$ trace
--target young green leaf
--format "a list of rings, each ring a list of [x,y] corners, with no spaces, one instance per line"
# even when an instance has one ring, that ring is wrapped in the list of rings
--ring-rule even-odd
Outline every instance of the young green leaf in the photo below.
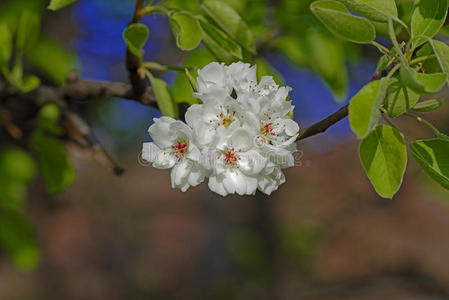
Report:
[[[164,116],[168,116],[177,119],[178,117],[178,112],[177,107],[173,99],[169,88],[167,84],[164,80],[157,78],[148,73],[148,77],[150,80],[157,102],[159,109]]]
[[[342,39],[361,44],[371,43],[375,39],[376,35],[374,25],[364,18],[352,15],[349,12],[344,5],[339,2],[331,0],[320,0],[312,3],[310,8],[313,13],[326,27],[330,31]]]
[[[392,198],[396,193],[401,185],[407,162],[407,156],[406,147],[403,136],[399,131],[394,128],[384,125],[378,125],[361,143],[359,149],[360,158],[363,166],[367,174],[377,193],[384,198]]]
[[[11,148],[4,148],[0,153],[0,177],[4,178],[8,178],[15,181],[19,181],[24,183],[28,182],[34,178],[36,174],[36,168],[35,163],[33,159],[30,155],[19,148],[9,147]]]
[[[33,49],[33,51],[27,51],[26,56],[27,60],[36,68],[55,82],[55,83],[62,84],[66,81],[67,76],[70,71],[76,68],[77,64],[77,57],[57,43],[46,38],[41,38]]]
[[[429,74],[423,73],[417,73],[417,77],[418,81],[422,83],[425,88],[426,91],[429,95],[434,94],[441,90],[446,83],[447,81],[448,75],[444,73],[433,73]]]
[[[338,0],[343,3],[348,7],[359,14],[371,20],[379,22],[387,22],[389,16],[393,18],[398,18],[398,13],[395,1],[393,0]]]
[[[446,19],[448,7],[448,0],[416,0],[414,5],[414,9],[412,17],[411,24],[412,38],[416,38],[414,41],[414,48],[416,48],[427,40],[423,37],[418,36],[425,36],[431,38],[437,34],[443,25]]]
[[[37,76],[32,75],[24,77],[20,84],[21,85],[16,86],[17,89],[22,93],[28,93],[39,87],[41,83],[40,79]]]
[[[442,70],[447,74],[449,75],[449,46],[442,42],[437,40],[431,40],[432,47],[440,65]]]
[[[38,40],[40,28],[40,20],[39,16],[36,12],[26,11],[22,13],[19,21],[17,31],[17,38],[16,40],[17,50],[22,53],[32,48]]]
[[[447,155],[449,152],[449,140],[440,139],[436,139],[416,141],[409,144],[409,148],[412,155],[415,159],[429,176],[443,187],[449,190],[449,156]]]
[[[27,153],[19,148],[11,147],[3,148],[0,154],[0,207],[6,207],[20,212],[24,208],[24,204],[26,199],[27,185],[36,175],[36,166],[32,157]]]
[[[183,103],[194,104],[199,103],[197,99],[193,97],[193,91],[192,84],[194,88],[196,85],[196,77],[197,73],[196,70],[189,73],[194,78],[190,81],[187,77],[187,73],[178,72],[173,85],[173,97],[176,103]],[[206,49],[200,48],[193,51],[188,54],[184,63],[186,67],[191,67],[202,68],[211,62],[215,61],[215,57]]]
[[[254,55],[256,52],[255,43],[253,35],[251,31],[247,25],[241,17],[232,7],[225,3],[220,1],[212,0],[205,0],[201,6],[204,12],[224,31],[236,41],[240,45]]]
[[[415,106],[416,102],[420,99],[420,95],[416,93],[412,90],[402,83],[402,81],[397,78],[393,78],[391,83],[388,89],[387,96],[386,100],[388,104],[387,110],[389,117],[396,117],[406,112]]]
[[[0,70],[7,65],[10,59],[12,51],[12,35],[8,26],[4,23],[0,23]]]
[[[430,100],[423,101],[421,102],[416,104],[412,109],[417,112],[430,112],[439,109],[442,105],[442,101],[439,99],[432,99]]]
[[[50,194],[56,194],[62,192],[72,184],[76,176],[76,170],[72,162],[64,145],[58,138],[54,137],[62,133],[62,129],[59,125],[59,109],[54,105],[49,104],[43,107],[39,113],[38,124],[38,128],[32,133],[31,140],[31,147],[38,155],[40,169],[44,178],[47,191]]]
[[[129,50],[137,57],[142,58],[143,54],[142,49],[146,42],[148,38],[149,34],[149,30],[147,26],[143,24],[140,23],[136,24],[131,24],[124,30],[123,34],[123,38]]]
[[[401,63],[400,74],[402,82],[408,87],[420,95],[430,95],[434,94],[439,91],[443,87],[447,80],[448,75],[444,73],[431,73],[433,74],[418,73],[407,65],[403,60]]]
[[[202,40],[203,36],[201,27],[198,20],[192,15],[188,12],[176,12],[169,15],[169,18],[172,30],[175,36],[177,45],[180,49],[185,50],[192,50],[196,48]]]
[[[426,73],[438,73],[442,71],[442,67],[441,68],[440,63],[434,50],[431,43],[431,39],[429,39],[429,43],[426,43],[416,51],[415,58],[416,59],[425,59],[425,60],[421,62],[422,70],[425,70]],[[445,72],[443,69],[443,73],[444,72],[448,74],[449,72]],[[431,56],[434,55],[435,57]]]
[[[228,63],[230,63],[234,61],[243,59],[242,52],[242,48],[235,42],[224,32],[212,24],[206,21],[207,20],[200,19],[200,24],[204,32],[203,39],[204,44],[215,57],[219,60]]]
[[[47,191],[50,194],[56,194],[62,192],[72,184],[76,176],[76,170],[70,159],[66,149],[62,142],[55,138],[50,136],[39,130],[33,133],[31,140],[32,148],[38,153],[39,163],[44,179]]]
[[[58,10],[68,5],[73,3],[78,0],[51,0],[49,5],[48,8],[48,9],[53,10]]]
[[[312,68],[322,77],[333,93],[336,102],[342,102],[346,100],[347,96],[347,87],[348,83],[347,72],[347,68],[345,64],[345,51],[343,47],[342,42],[333,37],[321,32],[309,31],[306,36],[306,41],[310,49],[310,53],[308,56],[308,60]]]
[[[349,106],[349,119],[352,130],[359,138],[363,138],[367,136],[380,117],[380,113],[379,109],[385,99],[388,86],[389,86],[389,79],[385,78],[381,78],[383,79],[371,82],[366,85],[351,99]]]
[[[281,74],[265,59],[261,58],[260,58],[255,61],[255,63],[257,67],[257,78],[259,82],[263,76],[271,76],[277,84],[281,85],[285,85],[285,80]]]
[[[33,270],[39,262],[40,256],[39,248],[35,234],[32,229],[31,225],[25,220],[22,214],[14,210],[4,208],[0,208],[0,246],[12,259],[14,263],[20,270],[27,271]]]

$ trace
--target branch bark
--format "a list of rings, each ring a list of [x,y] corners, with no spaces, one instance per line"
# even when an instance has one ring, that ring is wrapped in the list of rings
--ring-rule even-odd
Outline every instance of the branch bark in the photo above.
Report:
[[[345,106],[341,108],[337,111],[326,118],[304,129],[300,130],[298,137],[295,141],[299,141],[318,134],[323,133],[329,128],[341,120],[348,116],[349,109],[349,105],[345,105]],[[384,70],[375,72],[372,77],[371,81],[379,80],[382,78],[387,76],[391,70],[395,67],[396,63],[392,63]]]
[[[330,127],[338,122],[348,116],[348,111],[349,105],[345,105],[345,106],[341,108],[336,112],[324,119],[304,129],[300,130],[298,137],[296,141],[302,140],[307,138],[318,134],[323,133]]]
[[[20,94],[8,92],[6,88],[0,89],[0,98],[16,98],[34,102],[38,107],[48,103],[54,103],[64,109],[70,103],[82,103],[97,98],[106,98],[113,97],[131,100],[139,103],[143,105],[157,107],[156,100],[151,87],[147,87],[141,96],[136,97],[132,85],[119,82],[104,82],[83,80],[72,74],[69,79],[66,86],[59,88],[52,86],[43,85],[31,93],[25,94]]]

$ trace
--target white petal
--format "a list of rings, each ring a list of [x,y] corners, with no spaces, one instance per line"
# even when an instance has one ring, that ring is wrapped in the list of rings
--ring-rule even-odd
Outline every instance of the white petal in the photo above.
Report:
[[[299,126],[298,123],[293,120],[289,118],[286,118],[282,120],[282,122],[285,127],[285,131],[288,136],[293,136],[297,134],[299,130]]]
[[[248,130],[244,128],[238,128],[240,129],[235,130],[230,138],[229,145],[231,146],[237,150],[246,151],[254,147],[255,145],[255,138],[257,137]]]
[[[196,186],[203,182],[205,178],[206,174],[206,170],[201,166],[197,163],[193,163],[190,174],[189,173],[188,180],[188,184],[191,186]]]
[[[239,167],[241,171],[248,175],[254,175],[260,173],[265,167],[267,163],[267,159],[261,155],[258,151],[254,150],[249,151],[241,154],[240,157],[239,163]]]
[[[197,90],[198,88],[199,93],[204,93],[208,91],[212,86],[217,86],[221,87],[225,86],[226,79],[226,75],[224,65],[214,62],[209,64],[202,69],[198,71]]]
[[[188,177],[190,173],[192,166],[189,160],[185,159],[181,159],[173,168],[171,171],[171,183],[173,188],[180,188],[185,187],[186,183],[188,183]]]
[[[142,159],[148,162],[154,162],[157,156],[161,151],[161,149],[155,144],[151,142],[149,142],[143,144],[142,153],[141,155]]]
[[[259,177],[259,185],[258,187],[260,191],[264,193],[269,195],[274,191],[278,189],[279,185],[283,184],[285,181],[285,177],[281,170],[279,168],[275,168],[272,174],[271,174],[267,176],[263,176]]]
[[[150,126],[148,131],[153,140],[156,145],[162,149],[166,148],[171,146],[173,139],[173,132],[170,131],[170,124],[177,121],[172,118],[163,116],[165,117],[158,118],[154,118],[154,124]]]
[[[236,170],[232,170],[225,173],[225,176],[223,180],[224,186],[225,188],[230,194],[237,193],[240,195],[244,195],[245,194],[247,189],[246,178],[240,171]]]
[[[153,163],[153,167],[161,169],[165,169],[172,168],[178,160],[176,158],[171,151],[162,151],[157,154]]]
[[[202,106],[203,105],[195,104],[188,108],[185,114],[185,119],[187,124],[194,129],[195,129],[200,125],[202,118]]]
[[[223,177],[221,176],[216,176],[214,175],[209,177],[208,186],[210,189],[212,191],[222,196],[227,196],[228,194],[228,193],[224,187],[223,180],[222,182]]]

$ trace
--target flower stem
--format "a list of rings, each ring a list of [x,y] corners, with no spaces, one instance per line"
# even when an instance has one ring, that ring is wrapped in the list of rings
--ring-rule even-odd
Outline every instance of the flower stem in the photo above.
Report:
[[[431,55],[424,56],[411,60],[410,65],[414,65],[421,62],[431,59],[436,58],[436,55],[433,54]]]
[[[422,118],[419,116],[409,113],[406,113],[403,115],[414,119],[423,124],[427,126],[434,132],[436,136],[439,136],[441,134],[439,130],[432,124],[426,120]]]
[[[389,53],[389,49],[384,46],[381,44],[375,41],[372,41],[371,44],[377,48],[378,48],[379,51],[384,54],[388,54]]]

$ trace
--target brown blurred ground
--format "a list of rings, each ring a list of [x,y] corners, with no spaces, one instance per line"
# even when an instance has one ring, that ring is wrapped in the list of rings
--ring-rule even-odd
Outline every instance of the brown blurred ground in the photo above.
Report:
[[[168,172],[138,165],[137,159],[127,159],[127,173],[122,177],[114,177],[110,171],[88,159],[78,159],[79,175],[75,185],[62,195],[52,198],[44,196],[42,184],[37,182],[31,190],[30,215],[38,230],[43,252],[41,267],[29,274],[20,274],[3,257],[0,272],[0,299],[289,299],[446,299],[449,292],[449,219],[448,194],[429,181],[414,162],[410,161],[402,189],[394,200],[380,199],[373,191],[356,156],[358,144],[354,141],[346,143],[327,152],[316,154],[303,145],[302,165],[286,171],[287,181],[272,197],[221,197],[211,193],[205,184],[183,193],[170,189]],[[427,135],[420,127],[412,127],[408,121],[400,124],[415,135]]]

